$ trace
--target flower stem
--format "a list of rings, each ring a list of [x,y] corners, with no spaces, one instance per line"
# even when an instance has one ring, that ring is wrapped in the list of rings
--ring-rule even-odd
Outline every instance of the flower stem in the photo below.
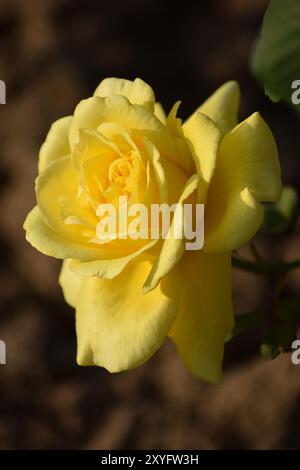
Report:
[[[236,268],[245,271],[251,272],[257,274],[265,275],[270,276],[276,274],[285,274],[294,269],[300,268],[300,260],[297,260],[289,262],[278,262],[260,263],[235,256],[232,256],[232,265]]]

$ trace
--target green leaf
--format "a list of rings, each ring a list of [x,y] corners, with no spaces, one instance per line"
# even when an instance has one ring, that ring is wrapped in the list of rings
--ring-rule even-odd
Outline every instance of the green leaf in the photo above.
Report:
[[[235,317],[235,324],[234,328],[228,337],[227,342],[236,336],[242,333],[244,333],[255,328],[259,326],[263,323],[266,318],[266,314],[261,312],[250,312],[245,314],[239,315]]]
[[[254,74],[265,88],[266,93],[274,102],[283,99],[292,105],[292,95],[295,101],[294,106],[300,113],[300,88],[295,81],[300,79],[300,4],[299,0],[271,0],[264,17],[263,24],[260,37],[255,47],[251,62],[251,67]],[[295,100],[298,96],[298,105]],[[291,87],[294,81],[294,88]]]
[[[261,344],[260,349],[261,356],[265,359],[270,360],[276,358],[279,354],[280,353],[276,345],[271,342],[268,341]]]
[[[281,99],[281,97],[277,95],[273,94],[274,93],[270,90],[269,90],[267,86],[265,86],[265,93],[270,99],[272,101],[275,103],[278,103]]]
[[[291,350],[292,343],[296,337],[296,329],[294,324],[290,323],[276,323],[268,334],[263,341],[260,347],[260,351],[262,356],[266,359],[273,359],[277,356],[282,352],[287,352]]]
[[[280,199],[277,203],[268,205],[265,206],[263,228],[272,233],[277,233],[281,232],[285,230],[290,226],[293,221],[298,208],[298,195],[296,191],[293,187],[289,186],[284,186],[282,192]]]

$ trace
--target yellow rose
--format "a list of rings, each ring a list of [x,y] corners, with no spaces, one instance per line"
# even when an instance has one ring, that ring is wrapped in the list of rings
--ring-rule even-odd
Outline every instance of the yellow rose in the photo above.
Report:
[[[239,88],[237,82],[228,82],[216,91],[184,124],[176,115],[180,103],[176,103],[167,118],[149,86],[139,79],[133,81],[109,78],[100,83],[93,97],[80,102],[72,116],[64,117],[53,124],[40,151],[38,176],[36,182],[37,205],[29,214],[24,224],[27,240],[42,253],[64,260],[59,280],[67,302],[76,309],[76,326],[78,342],[77,362],[82,365],[100,365],[113,372],[129,369],[142,364],[159,348],[167,335],[173,340],[186,366],[197,376],[214,383],[220,382],[224,342],[233,325],[231,297],[231,251],[246,243],[259,228],[263,217],[262,201],[275,201],[281,192],[280,171],[276,146],[270,129],[257,112],[238,125]],[[203,250],[185,251],[185,239],[137,239],[109,236],[103,241],[97,237],[98,216],[96,207],[107,202],[119,209],[118,204],[120,195],[128,197],[128,205],[142,201],[147,207],[154,203],[182,204],[186,201],[205,203],[205,236]]]

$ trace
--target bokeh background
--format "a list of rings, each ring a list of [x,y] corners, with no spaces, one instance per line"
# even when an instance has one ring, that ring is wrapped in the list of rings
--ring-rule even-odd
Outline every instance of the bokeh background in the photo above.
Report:
[[[180,361],[172,344],[167,341],[161,349],[147,364],[133,371],[112,375],[99,368],[80,368],[75,363],[76,342],[73,310],[65,304],[56,280],[60,263],[38,253],[25,242],[22,226],[26,214],[34,206],[34,179],[37,174],[38,150],[51,123],[58,118],[72,113],[78,101],[91,95],[98,82],[108,76],[131,78],[138,76],[151,84],[168,111],[177,98],[183,101],[181,116],[186,117],[219,85],[231,78],[239,80],[242,88],[241,118],[259,110],[272,128],[280,149],[284,182],[300,187],[299,137],[300,120],[288,106],[271,103],[249,71],[249,57],[267,5],[267,0],[236,0],[184,1],[180,7],[174,2],[155,0],[71,0],[0,0],[0,78],[7,83],[7,105],[0,105],[0,338],[7,343],[7,364],[0,366],[0,449],[7,449],[225,449],[300,448],[300,368],[291,364],[290,354],[283,354],[273,361],[265,361],[257,354],[261,332],[246,333],[226,347],[224,383],[218,386],[208,385],[190,375]],[[243,272],[234,272],[234,301],[237,314],[269,306],[273,287],[258,277]],[[266,256],[293,258],[300,252],[300,228],[296,226],[293,232],[280,237],[258,235],[257,242]],[[299,297],[300,280],[299,270],[289,275],[286,293]]]

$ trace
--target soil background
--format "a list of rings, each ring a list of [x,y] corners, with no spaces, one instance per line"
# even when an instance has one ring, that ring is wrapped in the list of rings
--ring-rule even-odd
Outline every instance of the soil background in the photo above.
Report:
[[[300,448],[300,368],[291,364],[290,354],[284,354],[272,361],[263,360],[257,352],[263,331],[248,333],[227,344],[224,364],[225,372],[223,385],[208,385],[190,375],[180,361],[172,344],[167,341],[158,353],[145,365],[127,373],[111,374],[99,368],[82,368],[75,364],[76,342],[73,310],[65,304],[57,280],[60,263],[37,252],[25,241],[22,226],[25,216],[34,204],[34,179],[37,174],[38,150],[52,122],[62,116],[71,114],[79,101],[91,95],[98,83],[107,76],[130,78],[141,77],[152,85],[167,111],[177,99],[182,99],[181,116],[186,117],[218,86],[230,78],[239,80],[242,90],[241,119],[259,110],[272,128],[280,150],[284,182],[300,187],[300,149],[299,142],[300,120],[288,106],[271,103],[249,71],[249,58],[267,4],[266,0],[224,0],[172,2],[157,0],[68,1],[64,0],[0,0],[0,77],[7,84],[7,104],[0,106],[0,336],[7,343],[7,364],[0,366],[0,449],[279,449]],[[234,301],[237,314],[268,307],[274,288],[256,276],[234,272]],[[266,256],[290,259],[299,256],[300,232],[298,226],[283,236],[266,237],[262,234],[257,237],[257,243]],[[287,295],[299,297],[300,279],[299,270],[290,274],[286,288]]]

